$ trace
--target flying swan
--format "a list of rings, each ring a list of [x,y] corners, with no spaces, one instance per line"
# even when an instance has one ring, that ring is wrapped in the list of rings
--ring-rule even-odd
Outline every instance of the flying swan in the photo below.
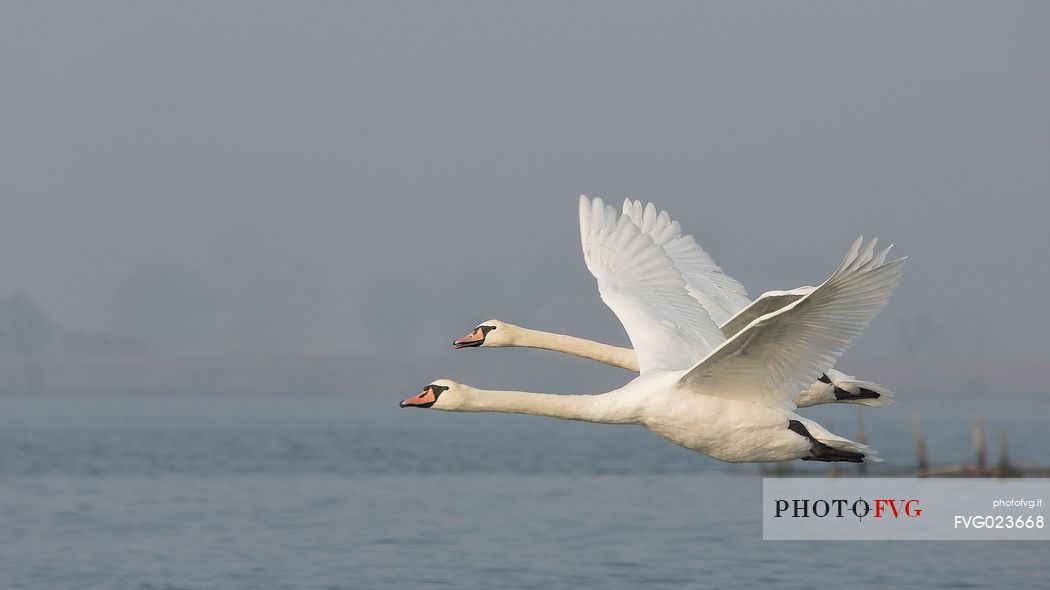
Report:
[[[728,339],[758,317],[784,307],[812,291],[814,287],[802,287],[788,291],[771,291],[764,293],[752,302],[741,284],[722,270],[690,235],[682,235],[680,224],[651,203],[643,205],[641,201],[625,199],[622,214],[627,217],[664,250],[685,281],[689,295],[706,310]],[[490,347],[529,347],[565,353],[615,366],[638,373],[638,360],[633,350],[566,335],[529,329],[494,319],[478,324],[469,334],[453,341],[455,348]],[[829,403],[850,403],[878,407],[894,404],[892,391],[879,384],[861,380],[834,369],[827,369],[817,380],[794,397],[797,408]],[[879,253],[884,259],[890,247]]]
[[[585,262],[598,283],[600,295],[626,328],[638,360],[640,375],[621,388],[603,394],[575,395],[481,390],[445,379],[435,380],[399,405],[449,411],[508,412],[612,424],[639,424],[678,445],[729,462],[768,462],[794,460],[850,461],[878,460],[871,448],[833,434],[815,422],[793,413],[795,394],[835,361],[885,304],[898,281],[904,258],[887,263],[874,250],[874,242],[856,241],[831,277],[808,293],[776,311],[756,318],[728,340],[708,313],[689,295],[686,283],[665,251],[631,221],[598,199],[580,198],[581,235]]]

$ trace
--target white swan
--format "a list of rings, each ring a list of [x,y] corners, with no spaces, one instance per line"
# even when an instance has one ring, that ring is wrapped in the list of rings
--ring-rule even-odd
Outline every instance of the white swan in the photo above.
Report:
[[[622,213],[663,249],[683,278],[689,295],[710,314],[728,339],[756,318],[784,307],[812,291],[813,287],[802,287],[788,291],[768,291],[752,302],[748,298],[744,287],[721,269],[690,235],[683,235],[679,223],[653,205],[625,199]],[[633,350],[565,335],[528,329],[494,319],[481,323],[470,333],[453,341],[455,348],[486,347],[530,347],[565,353],[638,372],[638,363]],[[829,403],[851,403],[879,407],[894,404],[894,392],[879,384],[862,380],[833,369],[828,369],[813,383],[794,398],[797,408]],[[883,261],[892,246],[879,253]]]
[[[618,317],[631,338],[641,375],[620,389],[598,395],[562,395],[508,391],[485,391],[444,379],[433,381],[419,394],[401,402],[401,407],[421,407],[449,411],[486,411],[520,413],[604,423],[639,424],[678,445],[730,462],[763,462],[793,460],[849,461],[878,460],[867,446],[834,435],[816,423],[792,413],[794,395],[825,367],[831,365],[885,304],[898,280],[903,259],[881,264],[872,242],[862,247],[858,239],[834,274],[817,288],[778,311],[761,316],[727,340],[709,315],[688,294],[685,282],[664,250],[634,224],[598,199],[580,198],[581,235],[586,264],[597,280],[601,297]]]

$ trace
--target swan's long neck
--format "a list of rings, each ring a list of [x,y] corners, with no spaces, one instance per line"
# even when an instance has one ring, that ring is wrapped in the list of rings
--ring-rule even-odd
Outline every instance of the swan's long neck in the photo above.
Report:
[[[639,371],[637,358],[633,350],[566,335],[516,327],[513,341],[515,346],[536,348],[569,354],[587,359],[593,360],[635,372]]]
[[[638,421],[637,409],[628,404],[615,392],[591,395],[572,395],[537,393],[517,391],[494,391],[465,387],[455,408],[446,408],[452,411],[479,412],[494,412],[524,414],[553,417],[562,419],[604,423],[634,423]]]

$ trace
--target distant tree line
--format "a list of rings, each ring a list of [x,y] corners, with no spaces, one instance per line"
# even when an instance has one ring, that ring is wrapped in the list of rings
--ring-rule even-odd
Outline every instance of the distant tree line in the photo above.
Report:
[[[42,308],[22,292],[15,292],[0,298],[0,353],[30,355],[43,353],[53,347],[59,332],[55,325]]]

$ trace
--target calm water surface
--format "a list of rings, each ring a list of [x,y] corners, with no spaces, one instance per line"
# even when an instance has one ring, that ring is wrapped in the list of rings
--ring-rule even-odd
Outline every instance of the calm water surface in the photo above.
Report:
[[[456,588],[578,588],[799,586],[884,587],[1048,587],[1046,543],[818,542],[762,542],[759,513],[761,477],[756,466],[723,464],[672,446],[638,428],[602,426],[518,416],[450,414],[399,409],[391,396],[93,396],[4,397],[0,404],[0,588],[394,588],[432,586]],[[886,474],[913,464],[910,413],[922,410],[932,460],[939,463],[970,459],[970,422],[981,412],[991,440],[1007,429],[1015,461],[1047,462],[1049,401],[1037,396],[1010,398],[937,396],[865,413],[868,440],[884,454]],[[855,412],[836,406],[806,413],[845,435],[854,435]],[[826,466],[801,465],[805,469],[821,472]]]

